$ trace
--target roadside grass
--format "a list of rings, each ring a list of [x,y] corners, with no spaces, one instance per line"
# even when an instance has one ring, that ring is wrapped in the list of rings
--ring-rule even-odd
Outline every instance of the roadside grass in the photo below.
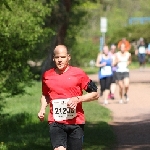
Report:
[[[115,136],[111,127],[108,123],[110,122],[112,118],[111,117],[111,111],[106,108],[100,105],[99,105],[97,101],[94,101],[89,103],[85,103],[84,102],[83,107],[85,111],[86,121],[85,129],[84,146],[84,150],[101,150],[106,149],[111,150],[116,142],[115,140],[116,140]]]
[[[138,69],[139,67],[139,62],[133,62],[129,65],[129,69]],[[149,68],[150,66],[150,62],[147,62],[145,66],[145,67]]]
[[[83,70],[88,74],[97,74],[99,70],[99,68],[97,67],[82,67]],[[133,62],[129,65],[129,69],[138,69],[139,67],[139,63],[137,62]],[[150,62],[147,62],[145,67],[149,68],[150,66]]]
[[[40,106],[41,86],[41,82],[35,82],[32,87],[27,87],[26,90],[27,93],[21,96],[12,97],[5,100],[5,107],[1,113],[0,120],[0,150],[52,150],[49,137],[49,128],[46,120],[47,120],[48,109],[47,107],[45,120],[44,122],[40,122],[37,117],[37,114],[39,110]],[[94,102],[84,103],[83,106],[85,112],[86,120],[85,130],[84,143],[84,150],[97,150],[110,149],[115,143],[115,137],[112,130],[111,126],[109,126],[108,122],[111,121],[111,112],[104,107],[99,105],[97,101],[92,101]]]
[[[88,74],[94,74],[98,73],[99,69],[98,67],[83,67],[82,69]]]

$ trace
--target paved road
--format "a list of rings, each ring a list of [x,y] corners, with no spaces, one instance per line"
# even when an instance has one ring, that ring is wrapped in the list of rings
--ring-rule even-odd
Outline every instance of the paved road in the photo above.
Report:
[[[113,120],[110,124],[112,127],[117,138],[118,143],[114,149],[115,150],[150,150],[150,69],[145,69],[144,71],[136,70],[134,70],[130,71],[130,80],[131,82],[129,92],[129,96],[130,100],[128,104],[120,104],[118,103],[119,99],[118,91],[118,87],[117,87],[115,95],[115,100],[109,100],[109,104],[104,107],[106,107],[112,111],[112,116]],[[90,78],[94,81],[98,83],[98,79],[97,74],[93,74],[95,75],[90,75]],[[100,104],[102,104],[103,100],[102,96],[99,100]]]
[[[148,68],[147,68],[142,71],[138,70],[140,69],[131,70],[130,73],[130,82],[133,83],[150,83],[150,69]],[[98,75],[96,74],[91,74],[93,75],[89,75],[92,80],[96,82],[98,82]]]

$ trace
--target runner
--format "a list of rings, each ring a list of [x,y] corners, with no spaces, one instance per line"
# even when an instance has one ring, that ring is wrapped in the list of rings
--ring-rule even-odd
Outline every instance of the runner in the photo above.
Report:
[[[40,110],[38,114],[38,118],[42,121],[44,120],[45,110],[47,105],[50,105],[50,111],[48,116],[48,120],[50,131],[50,137],[52,145],[54,150],[82,150],[83,137],[84,133],[84,127],[85,121],[84,112],[82,106],[82,102],[87,102],[92,101],[98,99],[99,96],[97,92],[97,86],[89,78],[80,68],[70,66],[69,61],[71,57],[65,45],[57,45],[54,51],[54,56],[53,60],[56,64],[56,68],[51,69],[45,72],[42,79],[42,89],[41,106]],[[84,89],[87,93],[83,95],[83,91]]]
[[[109,56],[109,51],[108,46],[104,46],[103,48],[103,52],[102,54],[100,53],[98,54],[96,62],[96,67],[99,67],[100,69],[98,73],[99,80],[100,84],[101,90],[104,94],[104,103],[105,105],[108,104],[108,96],[110,92],[110,88],[112,77],[112,60],[110,54]]]
[[[128,66],[131,62],[131,54],[127,51],[126,50],[125,44],[121,44],[120,51],[117,52],[116,55],[114,63],[114,66],[117,66],[116,73],[116,77],[118,81],[119,89],[120,100],[119,103],[123,103],[123,95],[125,98],[125,102],[128,102],[129,100],[129,98],[127,94],[128,94],[129,84],[129,71]]]
[[[147,47],[145,43],[143,38],[140,38],[139,43],[136,50],[135,51],[135,55],[138,55],[138,58],[140,70],[141,70],[145,68],[146,59],[146,55],[148,50],[147,51]]]
[[[125,50],[128,51],[131,49],[131,45],[129,41],[124,37],[125,38],[121,38],[123,39],[118,42],[118,46],[117,46],[119,50],[121,48],[121,44],[125,44],[125,48],[126,46]]]
[[[117,80],[116,79],[116,68],[117,70],[116,66],[113,66],[112,69],[113,73],[112,80],[110,88],[110,93],[108,97],[108,99],[110,99],[114,100],[115,99],[114,94],[115,93]],[[109,54],[111,57],[113,61],[114,61],[116,53],[116,45],[112,44],[110,48],[110,53]]]

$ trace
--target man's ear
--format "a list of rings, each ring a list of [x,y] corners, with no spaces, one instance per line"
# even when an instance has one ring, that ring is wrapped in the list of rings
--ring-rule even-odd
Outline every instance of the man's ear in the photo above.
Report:
[[[68,56],[69,60],[71,60],[71,55],[69,53]]]

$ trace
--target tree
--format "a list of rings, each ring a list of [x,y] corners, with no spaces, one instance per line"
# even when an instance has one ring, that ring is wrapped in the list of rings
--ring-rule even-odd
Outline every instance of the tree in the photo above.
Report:
[[[56,0],[51,0],[50,2],[38,0],[37,1],[31,0],[10,0],[6,1],[11,10],[6,7],[8,5],[1,5],[0,16],[0,51],[1,63],[0,68],[1,72],[0,77],[1,82],[0,83],[0,89],[1,93],[17,94],[22,91],[24,86],[28,83],[30,83],[29,79],[30,79],[32,74],[30,72],[29,67],[26,62],[34,55],[34,51],[37,43],[42,43],[49,35],[53,35],[54,33],[52,29],[45,26],[45,18],[51,14],[52,8],[55,4]]]
[[[50,18],[51,22],[51,27],[55,30],[56,34],[56,35],[52,37],[51,42],[51,44],[49,48],[49,52],[47,57],[43,63],[42,68],[42,73],[51,68],[52,66],[53,68],[53,63],[52,59],[53,51],[54,47],[59,44],[65,44],[70,49],[71,53],[76,61],[80,60],[75,58],[77,57],[73,55],[77,53],[81,50],[74,47],[76,46],[73,46],[77,44],[77,37],[80,36],[81,32],[80,32],[87,22],[88,17],[91,11],[91,8],[89,7],[95,7],[92,0],[87,0],[89,1],[83,0],[64,0],[62,1],[58,1],[54,8],[52,12],[52,16],[54,16]],[[77,63],[73,61],[72,60],[72,64],[78,65],[82,63]],[[87,50],[86,50],[84,54],[87,53]],[[81,55],[78,57],[82,57]],[[53,28],[52,26],[53,24]]]

